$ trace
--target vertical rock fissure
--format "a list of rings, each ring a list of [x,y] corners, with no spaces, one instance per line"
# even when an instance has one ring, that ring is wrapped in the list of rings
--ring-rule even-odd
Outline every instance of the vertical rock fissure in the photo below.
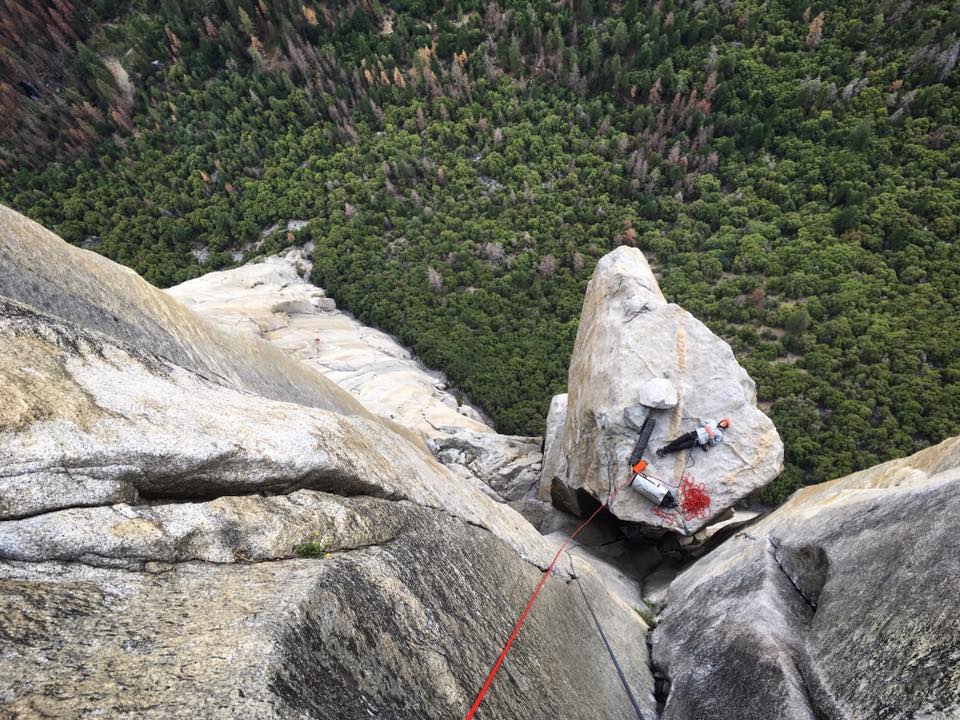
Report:
[[[770,547],[770,556],[777,567],[790,584],[800,597],[810,608],[813,612],[817,612],[817,604],[811,601],[789,573],[784,569],[783,564],[779,555],[780,551],[780,547],[772,537],[767,537],[767,543]]]
[[[656,705],[655,706],[658,719],[663,712],[669,698],[672,684],[669,676],[666,671],[657,664],[654,660],[652,637],[654,626],[649,627],[646,640],[647,644],[649,661],[649,669],[654,681],[654,697]]]
[[[818,610],[820,593],[826,581],[828,562],[826,554],[821,547],[814,545],[793,546],[782,543],[772,536],[766,536],[770,557],[779,572],[789,583],[795,593],[810,610],[805,625],[797,628],[793,663],[796,674],[802,685],[807,702],[815,720],[845,720],[845,716],[832,700],[817,675],[806,645],[806,633]]]
[[[805,603],[816,613],[821,592],[826,581],[829,564],[826,553],[822,548],[815,545],[802,545],[797,547],[783,545],[769,534],[766,541],[770,547],[770,554],[779,569],[788,579]]]

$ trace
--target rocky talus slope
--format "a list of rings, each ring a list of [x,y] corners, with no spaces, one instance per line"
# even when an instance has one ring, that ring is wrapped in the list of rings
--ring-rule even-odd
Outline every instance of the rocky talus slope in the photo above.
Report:
[[[463,716],[554,547],[507,505],[493,501],[476,480],[456,475],[437,462],[416,432],[368,411],[333,382],[261,339],[214,326],[124,268],[68,244],[21,216],[0,206],[0,380],[4,389],[0,433],[0,714],[16,717],[431,718]],[[654,708],[643,622],[630,605],[606,587],[587,562],[570,560],[548,585],[484,706],[485,717],[598,719],[635,717],[570,572],[577,574],[622,662],[635,694],[649,712]]]
[[[913,455],[798,492],[783,506],[758,523],[742,531],[684,572],[670,587],[666,609],[654,634],[654,661],[673,680],[663,720],[714,720],[719,717],[746,720],[858,720],[872,718],[915,720],[954,720],[960,716],[960,537],[956,531],[960,511],[960,438],[953,438]]]

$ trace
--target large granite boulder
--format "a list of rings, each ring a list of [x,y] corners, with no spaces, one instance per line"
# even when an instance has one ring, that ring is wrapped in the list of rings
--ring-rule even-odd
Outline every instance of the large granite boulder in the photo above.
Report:
[[[6,208],[0,208],[0,474],[0,637],[0,717],[412,718],[463,716],[555,548],[509,506],[491,499],[479,478],[457,478],[434,458],[418,435],[365,410],[343,390],[261,339],[215,327],[109,260],[73,248]],[[560,567],[535,608],[483,708],[493,717],[627,718],[633,715],[572,574],[585,590],[626,668],[626,678],[647,712],[654,706],[642,620],[587,563]]]
[[[946,720],[960,717],[960,546],[956,526],[960,511],[960,438],[954,438],[910,456],[798,492],[780,509],[732,538],[680,575],[668,592],[666,609],[654,634],[654,662],[673,681],[662,720],[711,720],[718,718],[804,720],[868,718]]]
[[[772,421],[756,407],[755,385],[736,360],[729,345],[681,307],[666,302],[641,251],[622,246],[600,260],[588,286],[569,372],[569,399],[561,446],[564,463],[544,463],[562,469],[554,495],[571,504],[580,490],[603,500],[612,488],[629,480],[628,460],[641,422],[648,416],[658,421],[645,458],[650,462],[649,473],[676,487],[686,472],[703,485],[711,503],[692,517],[679,512],[655,514],[651,502],[630,489],[619,494],[610,510],[621,519],[650,526],[671,528],[685,534],[693,533],[747,495],[772,480],[782,468],[783,447]],[[693,430],[702,419],[728,417],[733,422],[724,442],[707,453],[696,450],[658,458],[653,450],[680,434]]]

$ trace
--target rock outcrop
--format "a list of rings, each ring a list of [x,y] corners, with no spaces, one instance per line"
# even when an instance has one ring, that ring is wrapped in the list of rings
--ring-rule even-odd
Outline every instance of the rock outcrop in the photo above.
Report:
[[[105,336],[32,310],[28,306],[0,298],[0,361],[8,395],[0,451],[0,519],[24,517],[63,508],[165,498],[200,499],[254,492],[287,493],[304,487],[343,494],[407,499],[427,507],[441,508],[471,523],[490,529],[537,563],[544,564],[548,552],[537,534],[516,514],[506,512],[473,486],[451,488],[450,475],[426,452],[368,415],[349,416],[311,407],[275,401],[204,378],[161,357],[144,355]],[[39,393],[46,377],[56,378],[56,384]]]
[[[0,412],[0,635],[9,640],[0,654],[0,714],[19,716],[412,718],[463,715],[554,548],[511,508],[488,497],[477,478],[455,476],[432,456],[418,435],[367,411],[346,391],[262,340],[213,326],[131,273],[94,254],[70,247],[26,218],[0,206],[0,378],[5,390]],[[649,712],[653,704],[642,620],[581,560],[549,582],[484,707],[492,717],[631,718],[632,712],[569,571],[575,571],[618,652],[634,692]]]
[[[182,562],[138,572],[62,562],[0,563],[0,625],[5,641],[0,660],[0,713],[20,717],[237,718],[315,718],[319,720],[399,719],[462,717],[539,573],[489,533],[454,520],[442,512],[361,497],[348,509],[374,527],[370,533],[353,533],[354,551],[331,551],[326,557],[268,562]],[[574,585],[558,581],[547,585],[482,709],[487,716],[501,718],[636,719]],[[583,584],[606,626],[618,629],[608,635],[632,680],[645,677],[643,624],[623,624],[631,610],[602,587],[583,562],[576,562]],[[638,682],[634,689],[648,707],[649,681]]]
[[[654,634],[654,661],[673,681],[662,720],[711,720],[718,718],[803,720],[869,718],[945,720],[960,717],[960,547],[955,524],[960,514],[960,438],[953,438],[917,454],[800,491],[768,517],[734,536],[677,578],[668,592],[666,609]]]
[[[560,479],[566,475],[566,458],[562,449],[562,442],[568,404],[568,395],[564,393],[553,397],[549,407],[543,441],[543,457],[540,490],[537,496],[542,500],[548,500],[550,496],[550,489],[554,480]]]
[[[222,328],[240,331],[263,339],[336,383],[371,411],[429,437],[444,435],[443,427],[454,427],[476,432],[493,432],[475,409],[459,402],[446,388],[448,383],[442,374],[425,368],[390,335],[360,323],[350,314],[337,309],[335,303],[324,291],[305,280],[311,265],[300,250],[295,248],[280,256],[274,256],[227,271],[210,273],[165,291],[202,317]]]
[[[561,446],[563,462],[544,462],[564,486],[553,493],[569,505],[576,501],[572,490],[585,491],[597,499],[604,499],[613,487],[629,480],[628,458],[636,438],[639,423],[648,415],[658,421],[646,455],[650,474],[676,487],[686,471],[704,486],[710,500],[709,509],[690,518],[675,512],[666,517],[654,514],[651,503],[632,489],[620,493],[610,510],[621,519],[650,526],[669,527],[686,534],[693,533],[743,497],[772,480],[782,468],[783,446],[771,421],[756,406],[755,385],[736,360],[729,346],[689,313],[666,302],[641,251],[623,246],[601,259],[588,286],[569,372],[569,398]],[[658,458],[652,451],[674,437],[694,429],[702,419],[728,417],[733,423],[723,443],[705,454],[698,450]]]
[[[107,261],[94,253],[70,246],[48,230],[0,204],[0,291],[2,295],[136,347],[141,352],[158,355],[208,378],[219,379],[241,389],[273,399],[316,407],[339,413],[367,416],[371,415],[357,400],[339,390],[331,381],[268,344],[251,342],[237,333],[227,332],[203,321],[177,301],[147,283],[130,269]]]
[[[541,439],[537,437],[507,436],[489,432],[478,432],[456,428],[440,428],[446,433],[428,441],[428,446],[442,463],[463,473],[471,474],[492,489],[502,499],[509,502],[520,502],[527,498],[535,498],[539,487],[542,466]]]
[[[540,439],[496,434],[474,407],[458,401],[448,390],[444,374],[426,369],[390,335],[360,323],[352,315],[336,309],[335,301],[305,279],[312,265],[300,248],[294,248],[279,256],[274,256],[227,271],[210,273],[165,291],[217,326],[263,339],[332,380],[377,415],[403,425],[425,438],[439,460],[457,474],[480,480],[492,490],[491,498],[510,502],[528,518],[536,520],[551,510],[530,503],[536,496],[541,463]]]

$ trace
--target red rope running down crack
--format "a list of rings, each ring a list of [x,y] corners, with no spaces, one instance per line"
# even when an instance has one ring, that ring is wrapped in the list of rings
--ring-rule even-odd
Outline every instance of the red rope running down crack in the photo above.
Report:
[[[529,599],[514,628],[464,720],[471,720],[482,702],[507,655],[540,592],[549,578],[558,559],[564,550],[585,527],[605,508],[611,503],[621,489],[630,483],[632,476],[623,484],[615,488],[608,498],[581,524],[574,530],[559,548]]]

